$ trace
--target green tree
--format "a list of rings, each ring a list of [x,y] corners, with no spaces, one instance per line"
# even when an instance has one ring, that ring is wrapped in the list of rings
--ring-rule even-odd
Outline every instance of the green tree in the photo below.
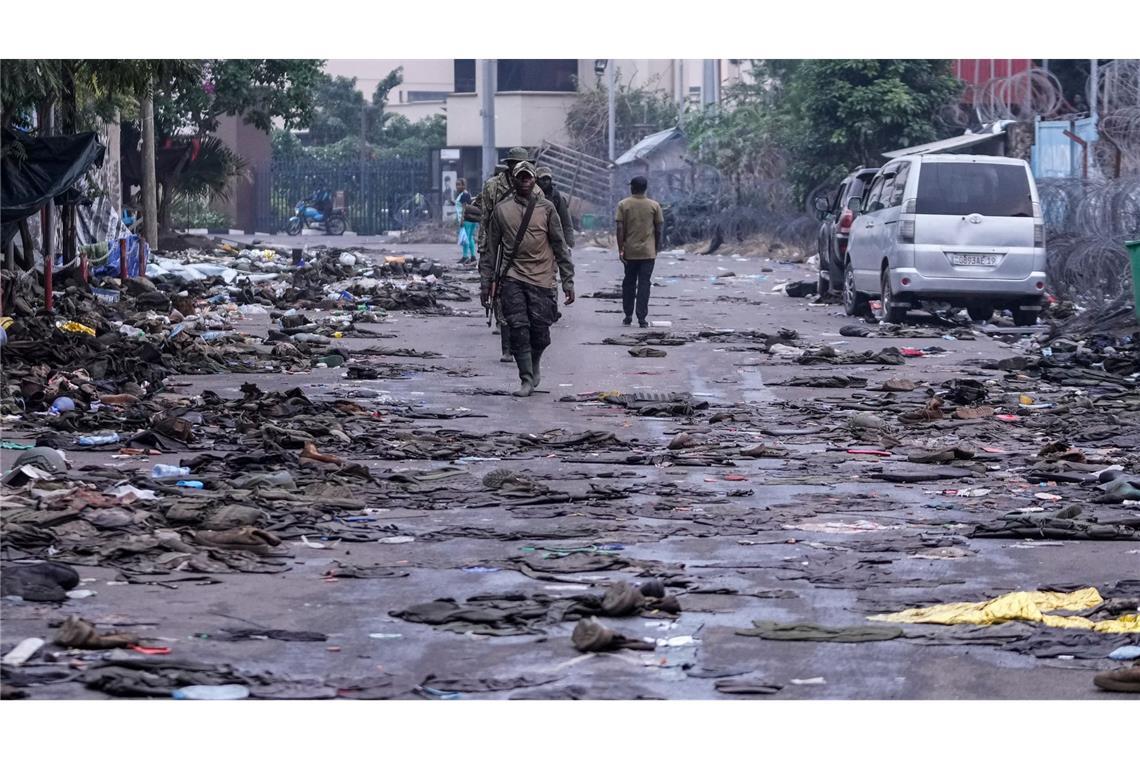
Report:
[[[402,66],[390,72],[378,83],[369,102],[357,88],[355,78],[322,74],[315,90],[315,102],[309,129],[308,141],[310,145],[323,146],[338,143],[351,136],[359,137],[363,128],[367,142],[381,144],[384,125],[391,115],[386,113],[387,99],[391,90],[402,83]]]
[[[423,158],[431,150],[446,147],[446,120],[444,116],[436,114],[416,122],[411,122],[403,115],[390,115],[383,132],[383,140],[379,153],[380,158]]]
[[[788,174],[801,197],[824,181],[835,181],[858,165],[880,165],[883,152],[947,137],[950,128],[941,124],[939,114],[961,96],[962,83],[952,75],[950,61],[928,59],[878,60],[846,59],[842,60],[805,60],[788,73],[776,108],[775,137],[788,151]]]
[[[215,59],[202,62],[201,75],[165,77],[156,82],[155,105],[156,131],[164,137],[189,130],[201,136],[215,131],[222,115],[240,116],[248,123],[269,133],[275,119],[282,120],[286,128],[306,126],[313,114],[324,60],[296,59]]]
[[[678,125],[679,108],[669,95],[658,88],[656,79],[642,88],[620,83],[620,69],[615,75],[617,86],[615,92],[615,150],[619,155],[648,135]],[[608,93],[604,84],[598,82],[594,87],[580,91],[566,118],[566,126],[572,147],[595,156],[608,156]]]

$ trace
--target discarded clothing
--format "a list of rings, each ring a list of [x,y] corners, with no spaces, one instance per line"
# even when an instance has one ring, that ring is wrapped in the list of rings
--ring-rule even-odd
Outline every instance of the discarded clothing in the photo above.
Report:
[[[1125,615],[1116,620],[1095,622],[1078,616],[1047,615],[1043,613],[1059,610],[1086,610],[1102,604],[1104,600],[1095,588],[1089,587],[1070,593],[1048,592],[1013,592],[988,601],[973,603],[951,603],[907,610],[890,614],[870,616],[869,620],[900,623],[989,625],[1002,622],[1019,620],[1042,623],[1051,627],[1091,630],[1102,633],[1140,633],[1140,615]]]
[[[735,634],[743,636],[752,636],[764,639],[790,641],[832,642],[839,643],[859,643],[892,640],[904,634],[901,628],[889,626],[854,626],[832,627],[808,623],[789,624],[754,620],[752,629],[736,629]]]

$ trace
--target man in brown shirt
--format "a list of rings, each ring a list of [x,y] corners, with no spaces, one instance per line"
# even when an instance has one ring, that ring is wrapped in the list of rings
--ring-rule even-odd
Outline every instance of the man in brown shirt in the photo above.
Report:
[[[491,299],[499,299],[510,334],[511,350],[519,371],[520,387],[515,396],[528,397],[540,383],[540,359],[550,342],[550,327],[556,315],[555,276],[560,276],[566,306],[574,302],[573,265],[562,232],[561,224],[556,207],[535,188],[535,167],[529,162],[521,162],[512,169],[515,193],[497,204],[490,216],[487,243],[488,255],[480,259],[481,301],[486,307]],[[528,206],[533,203],[534,207],[516,251],[515,242]]]
[[[630,326],[635,309],[640,328],[648,327],[647,317],[650,285],[656,257],[662,241],[663,217],[660,205],[655,201],[646,197],[647,179],[638,175],[630,181],[630,195],[619,202],[616,212],[616,233],[619,255],[625,270],[622,286],[624,319],[622,324]]]

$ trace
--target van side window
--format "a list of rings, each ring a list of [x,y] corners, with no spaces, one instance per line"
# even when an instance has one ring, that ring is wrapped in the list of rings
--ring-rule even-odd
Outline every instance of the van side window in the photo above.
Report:
[[[905,191],[911,162],[904,162],[900,166],[894,179],[893,189],[888,206],[892,207],[901,205]]]
[[[867,192],[863,207],[866,212],[872,212],[878,210],[876,204],[880,199],[881,194],[883,187],[884,181],[881,175],[875,178]]]

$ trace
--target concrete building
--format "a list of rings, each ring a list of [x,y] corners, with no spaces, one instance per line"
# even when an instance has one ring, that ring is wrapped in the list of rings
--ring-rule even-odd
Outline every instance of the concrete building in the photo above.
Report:
[[[325,70],[328,74],[357,78],[357,87],[369,99],[378,82],[398,67],[403,67],[403,83],[389,94],[388,110],[414,121],[439,113],[447,117],[447,157],[439,168],[467,178],[481,177],[482,129],[481,111],[482,67],[476,59],[343,59],[327,61]],[[580,90],[605,85],[605,76],[596,72],[595,59],[497,59],[495,89],[495,144],[500,152],[517,145],[533,147],[545,142],[567,143],[566,117]],[[679,106],[701,103],[704,61],[699,59],[617,59],[611,61],[621,86],[648,87],[668,93]],[[720,88],[743,80],[749,73],[744,59],[722,59],[715,61],[716,70],[714,100],[719,99]]]
[[[390,93],[388,110],[416,121],[434,114],[447,115],[449,147],[475,147],[481,145],[478,95],[483,74],[475,59],[334,59],[327,62],[324,70],[331,75],[357,78],[357,88],[369,99],[379,81],[397,68],[403,67],[404,82]],[[497,66],[496,108],[497,148],[520,144],[524,126],[528,135],[546,135],[545,139],[555,142],[565,138],[564,122],[566,112],[580,88],[593,87],[599,80],[593,59],[501,59]],[[700,102],[704,61],[697,59],[618,59],[614,61],[621,85],[655,88],[671,94],[677,102]],[[741,59],[718,59],[720,86],[726,86],[747,76],[747,64]]]

